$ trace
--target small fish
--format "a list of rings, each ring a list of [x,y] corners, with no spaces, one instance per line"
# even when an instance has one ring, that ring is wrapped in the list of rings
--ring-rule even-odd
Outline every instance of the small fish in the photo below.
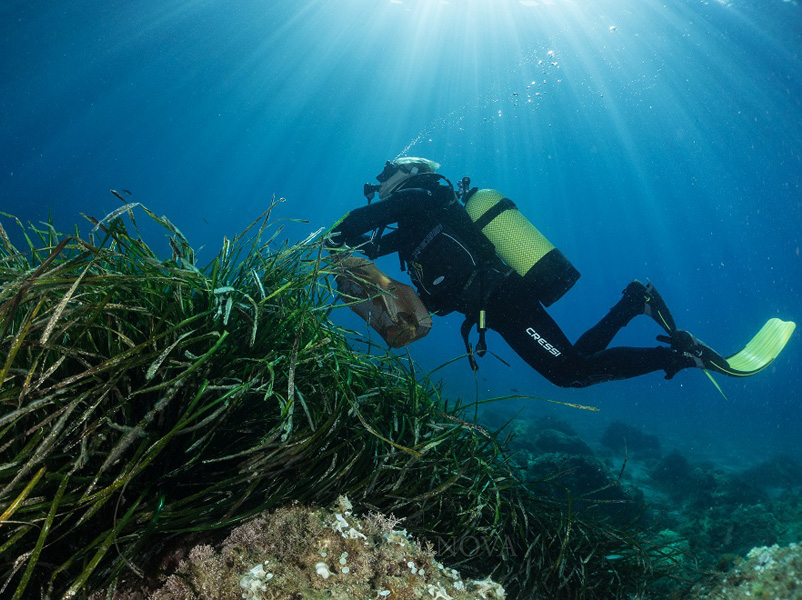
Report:
[[[512,388],[511,387],[510,392],[516,394],[520,394],[519,390],[516,388]]]
[[[111,189],[110,192],[118,198],[124,201],[126,201],[126,199],[117,190]],[[129,190],[125,189],[121,189],[121,193],[122,192],[130,196],[134,194]]]

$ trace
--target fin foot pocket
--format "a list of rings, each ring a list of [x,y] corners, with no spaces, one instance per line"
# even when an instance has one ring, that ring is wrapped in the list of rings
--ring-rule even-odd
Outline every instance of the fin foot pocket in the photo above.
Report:
[[[622,292],[625,298],[627,298],[636,314],[644,314],[652,319],[663,329],[670,335],[676,331],[676,324],[663,299],[652,283],[647,280],[647,286],[638,280],[633,280]]]
[[[727,362],[724,358],[689,332],[682,330],[676,330],[669,336],[657,336],[657,340],[662,342],[669,343],[672,349],[686,361],[685,366],[692,367],[724,373],[727,373]]]
[[[667,333],[672,334],[677,328],[673,317],[669,311],[667,306],[661,296],[652,283],[647,281],[647,285],[645,289],[645,298],[646,302],[644,314],[650,317],[658,323]]]

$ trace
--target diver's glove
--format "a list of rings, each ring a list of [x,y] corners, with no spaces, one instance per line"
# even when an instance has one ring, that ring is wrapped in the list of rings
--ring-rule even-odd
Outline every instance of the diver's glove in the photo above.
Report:
[[[329,254],[329,261],[336,266],[348,257],[353,256],[355,249],[345,243],[344,237],[340,231],[332,230],[323,238],[323,247]]]
[[[342,232],[335,230],[331,230],[323,237],[323,245],[329,252],[346,247]]]

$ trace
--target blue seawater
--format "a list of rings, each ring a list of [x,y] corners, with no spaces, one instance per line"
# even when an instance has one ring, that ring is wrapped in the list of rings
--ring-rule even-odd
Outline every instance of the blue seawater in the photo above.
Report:
[[[582,279],[549,311],[574,340],[610,308],[631,278],[652,279],[669,304],[678,323],[726,355],[739,349],[770,316],[802,322],[802,10],[796,1],[768,0],[337,0],[205,0],[29,2],[6,0],[0,7],[0,209],[36,223],[51,214],[62,230],[87,213],[101,218],[120,204],[108,189],[130,189],[132,198],[171,218],[206,256],[268,207],[272,195],[286,198],[279,215],[310,220],[286,231],[296,241],[365,202],[361,186],[381,171],[384,161],[407,153],[437,160],[452,181],[469,175],[476,186],[501,189],[578,266]],[[487,406],[500,414],[557,414],[595,444],[607,424],[620,419],[660,438],[663,446],[737,470],[783,453],[802,459],[802,345],[798,331],[778,360],[763,373],[748,379],[718,378],[726,401],[700,371],[687,371],[666,382],[659,373],[579,390],[555,388],[516,357],[497,335],[489,335],[490,349],[510,365],[486,356],[475,378],[463,359],[437,372],[448,394],[472,400],[519,394],[600,407],[597,414],[534,400],[506,400]],[[457,315],[436,320],[432,334],[408,349],[424,369],[432,369],[463,352]],[[656,325],[642,317],[617,338],[615,344],[655,346]],[[390,275],[404,279],[393,256],[379,262]],[[352,327],[358,325],[344,309],[334,316]]]

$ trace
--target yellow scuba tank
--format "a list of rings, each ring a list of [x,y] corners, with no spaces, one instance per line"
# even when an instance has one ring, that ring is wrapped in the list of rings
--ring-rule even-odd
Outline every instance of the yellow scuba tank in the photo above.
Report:
[[[493,244],[499,257],[515,271],[525,279],[537,297],[547,307],[564,295],[573,285],[580,275],[566,257],[545,238],[539,230],[526,219],[513,202],[496,190],[488,189],[480,189],[468,195],[465,208],[472,220],[482,232]]]

